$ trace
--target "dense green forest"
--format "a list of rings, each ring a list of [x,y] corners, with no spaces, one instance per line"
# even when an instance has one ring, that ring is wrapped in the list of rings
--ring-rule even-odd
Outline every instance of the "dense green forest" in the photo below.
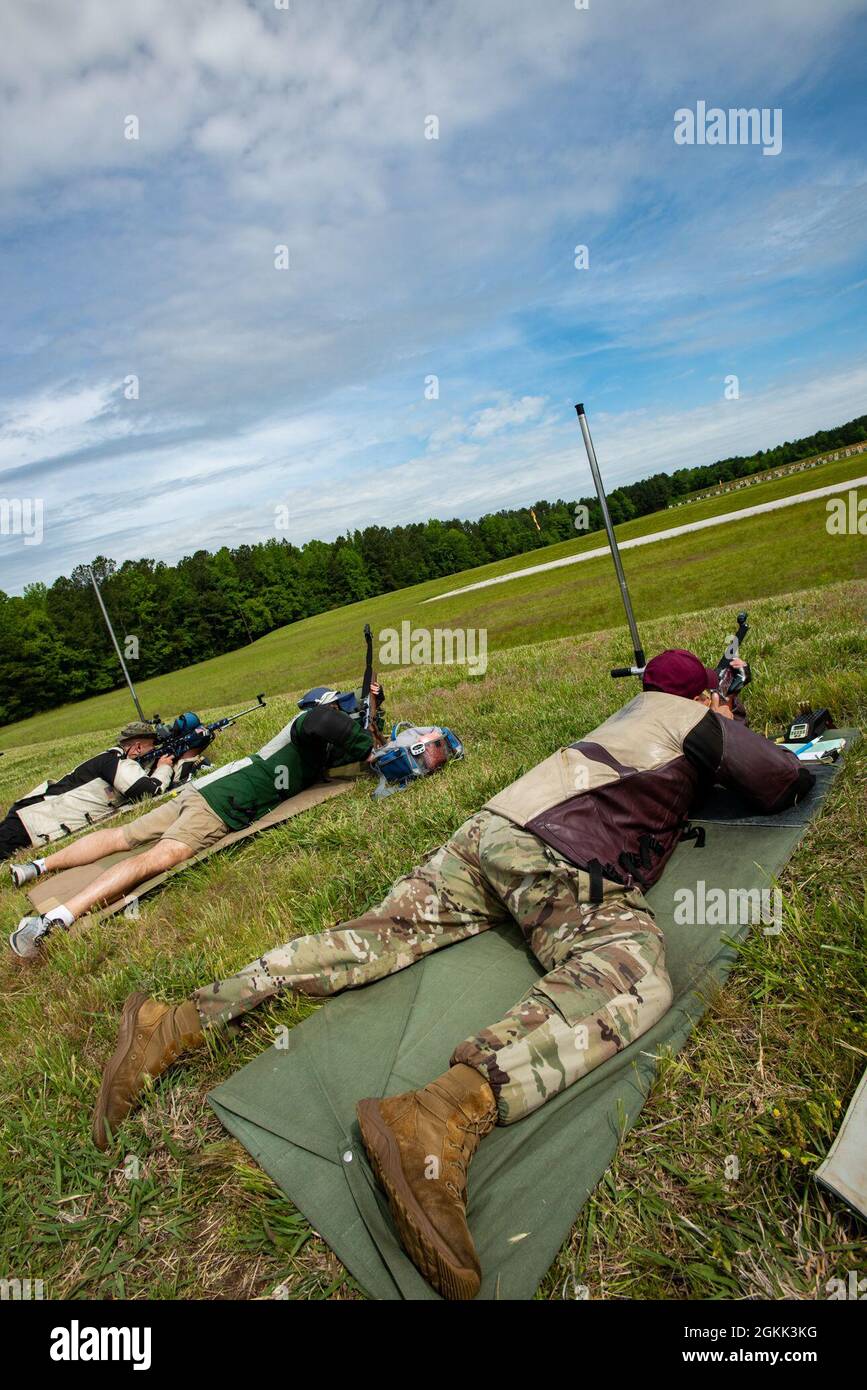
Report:
[[[121,563],[98,556],[93,565],[109,612],[121,638],[131,635],[138,639],[138,654],[131,666],[137,679],[158,675],[234,649],[280,626],[345,604],[546,546],[575,536],[575,507],[582,502],[589,510],[590,530],[601,529],[602,517],[595,497],[575,501],[536,502],[533,508],[500,511],[475,520],[434,520],[393,527],[370,526],[327,543],[315,539],[299,547],[277,539],[211,553],[200,550],[172,565],[145,558]],[[117,661],[99,614],[86,566],[80,566],[50,584],[29,585],[21,597],[9,597],[0,590],[0,723],[11,722],[60,704],[116,688],[120,682]],[[867,415],[839,427],[747,457],[732,457],[710,465],[657,474],[612,491],[608,501],[615,524],[655,512],[692,491],[867,439]]]

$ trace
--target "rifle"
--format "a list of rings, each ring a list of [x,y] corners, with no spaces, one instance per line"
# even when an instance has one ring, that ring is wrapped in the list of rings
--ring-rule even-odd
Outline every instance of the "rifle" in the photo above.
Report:
[[[737,632],[727,643],[722,657],[716,667],[718,682],[717,690],[721,701],[735,697],[751,680],[751,671],[748,663],[742,668],[736,668],[731,665],[732,660],[739,655],[741,645],[749,630],[746,611],[737,614]],[[610,676],[617,678],[633,675],[641,677],[644,668],[631,667],[613,668]]]
[[[364,634],[366,645],[366,661],[361,693],[360,707],[361,711],[360,721],[363,729],[370,733],[376,746],[381,746],[386,741],[379,726],[376,702],[371,698],[371,687],[376,678],[373,669],[373,640],[370,625],[365,623]]]
[[[722,657],[716,668],[718,677],[718,691],[721,700],[732,697],[745,687],[751,680],[751,672],[748,664],[743,668],[732,668],[731,662],[739,653],[740,647],[749,630],[747,622],[747,614],[745,611],[737,614],[738,627],[735,635],[727,645]]]
[[[636,623],[626,580],[609,511],[603,483],[583,404],[576,404],[576,410],[599,502],[633,645],[634,661],[633,666],[613,668],[610,673],[614,679],[632,675],[642,677],[646,660]],[[750,667],[733,668],[730,663],[739,653],[739,648],[748,631],[747,612],[737,614],[738,627],[734,638],[729,641],[717,668],[720,699],[727,699],[739,692],[751,679]]]
[[[243,717],[266,707],[264,693],[257,695],[257,703],[231,716],[203,725],[196,714],[189,712],[177,717],[171,726],[167,726],[160,721],[159,716],[153,716],[156,727],[157,746],[147,753],[138,756],[137,760],[149,774],[162,756],[171,756],[176,760],[192,749],[204,751],[213,741],[218,732]]]

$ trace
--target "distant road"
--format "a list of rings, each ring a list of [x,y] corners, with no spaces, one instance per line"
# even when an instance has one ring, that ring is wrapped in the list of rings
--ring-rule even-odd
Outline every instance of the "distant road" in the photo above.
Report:
[[[688,533],[737,521],[751,516],[784,508],[830,495],[843,493],[867,484],[867,477],[862,476],[836,484],[771,501],[724,514],[656,532],[643,536],[618,542],[619,549],[623,550],[651,544]],[[607,545],[549,562],[539,564],[487,579],[436,595],[424,601],[429,603],[475,590],[508,582],[518,578],[575,564],[608,555],[610,550]]]

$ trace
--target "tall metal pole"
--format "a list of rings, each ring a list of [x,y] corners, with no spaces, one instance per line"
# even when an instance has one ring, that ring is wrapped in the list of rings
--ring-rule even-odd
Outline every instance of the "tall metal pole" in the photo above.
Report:
[[[645,656],[635,620],[626,580],[614,532],[600,471],[588,425],[583,404],[576,404],[576,410],[601,510],[633,645],[635,661],[635,667],[612,671],[612,675],[640,674],[646,663]]]
[[[88,567],[93,587],[106,625],[110,635],[139,718],[142,722],[146,722],[140,703],[108,614],[92,567]]]

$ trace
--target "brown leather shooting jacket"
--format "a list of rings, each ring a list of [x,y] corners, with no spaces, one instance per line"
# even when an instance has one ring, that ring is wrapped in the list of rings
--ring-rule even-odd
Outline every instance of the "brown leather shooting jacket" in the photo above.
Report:
[[[650,691],[641,693],[584,738],[549,757],[486,803],[488,808],[534,834],[596,880],[602,878],[645,890],[655,883],[687,826],[690,812],[715,782],[739,790],[761,811],[774,814],[806,795],[816,779],[789,751],[747,728],[742,721],[725,719],[699,703],[677,696]]]

